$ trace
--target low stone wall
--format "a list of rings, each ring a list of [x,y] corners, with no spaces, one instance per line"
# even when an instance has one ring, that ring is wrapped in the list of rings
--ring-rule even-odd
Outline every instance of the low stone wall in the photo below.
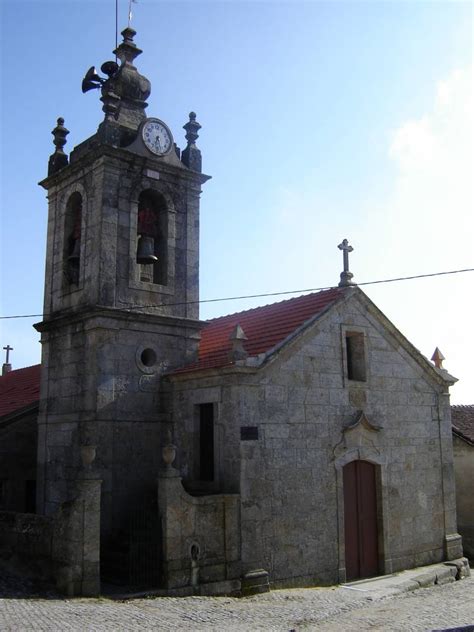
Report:
[[[219,494],[195,497],[188,494],[182,486],[181,479],[175,470],[168,470],[158,479],[158,504],[161,522],[163,539],[163,576],[165,589],[173,589],[192,586],[196,593],[200,593],[204,584],[222,584],[222,592],[228,592],[228,581],[241,577],[239,521],[240,499],[239,494]],[[218,593],[218,585],[214,587]]]
[[[101,481],[94,479],[84,479],[77,482],[77,496],[73,501],[62,504],[55,517],[52,551],[52,556],[54,563],[54,572],[58,590],[69,596],[95,596],[100,594],[100,513]]]
[[[39,515],[4,511],[0,511],[0,559],[4,564],[18,569],[22,574],[52,579],[53,575],[52,553],[54,524],[53,518]]]
[[[94,596],[100,594],[100,514],[101,480],[83,478],[77,482],[76,497],[69,502],[63,503],[54,515],[48,516],[0,511],[0,561],[21,574],[39,577],[55,581],[58,589],[67,596]]]

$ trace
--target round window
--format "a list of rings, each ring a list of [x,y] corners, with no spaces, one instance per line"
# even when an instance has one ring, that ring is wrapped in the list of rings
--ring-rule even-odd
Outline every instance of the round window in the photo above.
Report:
[[[156,363],[157,359],[156,353],[153,349],[149,348],[146,348],[141,352],[140,359],[144,366],[149,368],[153,367]]]
[[[157,351],[153,347],[146,345],[140,345],[136,350],[135,358],[136,364],[139,370],[143,373],[150,375],[155,374],[159,368],[159,363]]]

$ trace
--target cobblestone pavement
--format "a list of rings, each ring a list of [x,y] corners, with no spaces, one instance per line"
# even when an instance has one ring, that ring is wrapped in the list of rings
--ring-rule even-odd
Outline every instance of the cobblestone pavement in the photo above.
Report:
[[[282,590],[246,599],[197,597],[179,598],[152,598],[121,602],[116,602],[105,599],[11,598],[0,599],[0,631],[6,631],[121,631],[150,630],[223,631],[229,632],[265,630],[279,632],[321,630],[342,632],[355,630],[424,631],[474,624],[474,576],[461,581],[419,590],[389,598],[375,601],[362,592],[341,588],[325,588]]]

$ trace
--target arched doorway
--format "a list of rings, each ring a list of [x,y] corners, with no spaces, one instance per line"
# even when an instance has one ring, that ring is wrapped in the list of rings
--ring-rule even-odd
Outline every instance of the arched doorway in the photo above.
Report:
[[[350,462],[343,467],[344,514],[345,557],[346,577],[349,580],[373,576],[379,574],[378,549],[377,507],[376,480],[376,466],[368,461],[356,460]]]

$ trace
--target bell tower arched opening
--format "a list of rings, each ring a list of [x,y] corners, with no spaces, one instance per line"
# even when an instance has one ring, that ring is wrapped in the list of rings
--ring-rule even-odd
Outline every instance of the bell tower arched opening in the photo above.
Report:
[[[81,259],[81,244],[82,222],[82,197],[80,193],[74,192],[69,198],[66,207],[64,231],[63,251],[64,273],[64,281],[66,287],[75,286],[79,285],[79,278]]]
[[[149,189],[141,192],[139,198],[137,224],[137,263],[139,267],[139,281],[166,286],[168,282],[168,210],[164,197],[157,192]]]

